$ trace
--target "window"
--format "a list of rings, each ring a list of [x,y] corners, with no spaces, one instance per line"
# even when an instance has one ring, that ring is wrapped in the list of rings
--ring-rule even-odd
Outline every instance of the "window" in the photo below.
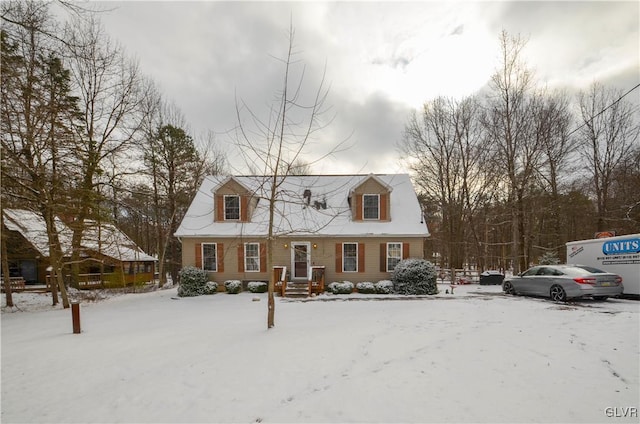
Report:
[[[217,272],[217,247],[216,243],[202,243],[202,261],[203,269],[207,271],[212,271]]]
[[[379,194],[370,195],[372,194],[364,194],[363,197],[363,218],[366,219],[376,220],[379,219]]]
[[[245,262],[244,266],[245,271],[252,272],[259,272],[260,270],[259,243],[246,243],[244,246],[244,258]]]
[[[240,220],[240,197],[236,195],[224,195],[224,216],[225,220]]]
[[[402,261],[402,243],[387,243],[387,272],[393,271],[398,262]]]
[[[357,243],[343,243],[343,272],[357,272],[358,253],[357,248]]]

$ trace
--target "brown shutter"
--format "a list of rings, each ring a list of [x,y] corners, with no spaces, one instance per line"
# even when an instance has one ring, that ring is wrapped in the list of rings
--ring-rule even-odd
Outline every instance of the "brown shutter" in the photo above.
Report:
[[[221,272],[220,273],[224,272],[224,246],[222,243],[218,243],[217,246],[217,272]]]
[[[217,195],[215,198],[215,205],[216,203],[215,212],[215,220],[218,221],[223,221],[224,219],[224,197],[221,195]]]
[[[410,244],[408,243],[403,243],[402,246],[402,258],[405,259],[409,258],[410,256]]]
[[[342,273],[342,244],[340,243],[336,243],[335,248],[335,256],[336,256],[335,260],[336,272],[338,273]]]
[[[385,243],[380,243],[380,272],[385,272],[387,271],[386,267],[387,249],[387,244]]]
[[[385,221],[388,219],[387,209],[388,199],[388,194],[380,194],[379,198],[380,200],[380,209],[379,214],[380,220]]]
[[[364,243],[358,243],[358,272],[362,273],[365,272],[365,247]]]
[[[241,195],[240,200],[241,206],[240,204],[241,210],[240,217],[242,222],[247,222],[249,221],[248,216],[249,202],[249,198],[246,196],[242,196]]]
[[[238,264],[238,272],[244,272],[244,244],[240,243],[238,246],[237,258]]]
[[[359,194],[355,194],[355,220],[358,221],[362,220],[362,215],[363,217],[362,211],[363,203],[363,195]]]
[[[195,246],[195,267],[198,268],[202,268],[202,250],[201,243],[196,243]]]
[[[260,272],[264,272],[267,270],[266,259],[267,261],[266,248],[266,244],[264,243],[260,243],[259,251],[260,259]]]

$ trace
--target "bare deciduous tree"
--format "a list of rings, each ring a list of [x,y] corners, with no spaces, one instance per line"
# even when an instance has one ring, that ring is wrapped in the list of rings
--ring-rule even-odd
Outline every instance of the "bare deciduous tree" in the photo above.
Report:
[[[467,98],[460,101],[440,97],[424,104],[420,116],[414,112],[405,128],[403,143],[399,146],[403,156],[409,158],[408,165],[414,172],[416,184],[432,203],[436,204],[440,212],[438,216],[442,221],[436,232],[440,231],[444,240],[440,265],[444,267],[462,268],[469,253],[468,239],[473,239],[477,250],[482,241],[476,218],[478,208],[484,203],[484,199],[491,199],[493,167],[487,167],[488,158],[481,123],[481,110],[476,98]]]
[[[525,218],[527,191],[541,162],[542,144],[540,139],[535,136],[535,125],[532,112],[539,100],[533,93],[533,78],[522,59],[522,51],[527,42],[518,36],[514,37],[503,31],[500,37],[501,49],[501,65],[491,78],[492,95],[489,100],[485,124],[488,137],[495,149],[496,159],[504,168],[507,190],[508,203],[511,208],[512,230],[512,258],[514,269],[523,270],[527,268],[529,261],[526,249],[527,239]]]
[[[597,216],[597,231],[603,231],[608,229],[610,214],[610,204],[615,170],[630,157],[637,146],[640,127],[635,117],[637,113],[629,103],[623,100],[619,100],[621,93],[605,87],[598,83],[593,83],[589,89],[579,94],[580,119],[581,125],[579,133],[581,155],[588,165],[586,169],[591,179],[591,189],[596,198]]]
[[[326,103],[328,91],[325,86],[324,75],[311,96],[307,97],[303,86],[305,74],[304,67],[294,60],[294,29],[290,26],[288,48],[284,58],[280,59],[283,66],[283,81],[276,100],[266,119],[262,119],[243,102],[237,100],[236,105],[238,124],[236,142],[244,156],[247,164],[259,169],[264,179],[264,185],[268,191],[265,201],[268,202],[269,216],[267,242],[267,270],[273,270],[273,251],[276,238],[280,235],[274,225],[277,213],[276,206],[282,195],[280,189],[288,177],[298,172],[303,151],[308,148],[316,133],[326,126],[330,120],[324,122],[321,118],[327,114]],[[274,290],[275,283],[273,273],[271,273],[268,286],[268,303],[267,328],[273,328],[275,313]],[[340,142],[338,146],[317,160],[321,160],[339,149],[345,142]],[[248,123],[243,117],[248,114]]]
[[[73,231],[72,250],[72,278],[76,282],[79,271],[81,244],[85,220],[98,217],[99,192],[96,188],[100,185],[106,166],[106,160],[112,159],[115,164],[120,156],[126,154],[125,147],[129,146],[140,129],[142,120],[141,107],[144,86],[136,63],[126,57],[120,46],[113,44],[105,34],[100,23],[91,15],[88,19],[74,19],[70,28],[70,61],[73,78],[79,97],[82,121],[81,131],[77,132],[77,142],[74,151],[79,170],[73,177],[74,185],[73,201],[70,205],[74,218],[70,226]]]

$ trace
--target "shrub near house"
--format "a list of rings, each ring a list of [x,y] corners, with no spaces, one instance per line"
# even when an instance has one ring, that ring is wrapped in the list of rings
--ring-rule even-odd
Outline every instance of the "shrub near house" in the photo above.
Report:
[[[242,288],[242,282],[239,280],[228,280],[223,283],[228,294],[239,294]]]
[[[420,259],[406,259],[398,263],[395,268],[393,275],[394,291],[400,294],[413,295],[433,295],[438,293],[436,280],[437,274],[435,267],[431,262]]]
[[[252,293],[263,293],[267,292],[268,288],[268,286],[266,282],[249,282],[247,286],[247,289]]]
[[[217,283],[208,281],[207,273],[204,270],[193,267],[185,267],[180,272],[180,285],[178,289],[178,297],[190,297],[203,295],[214,294],[217,290]]]

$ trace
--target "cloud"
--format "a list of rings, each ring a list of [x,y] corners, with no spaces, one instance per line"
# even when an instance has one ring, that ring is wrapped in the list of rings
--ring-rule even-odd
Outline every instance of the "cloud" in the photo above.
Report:
[[[155,80],[164,94],[181,108],[196,135],[209,130],[215,130],[219,143],[231,145],[234,139],[230,134],[237,124],[236,100],[244,101],[250,109],[264,117],[283,84],[283,58],[287,53],[289,24],[295,28],[295,80],[304,65],[303,96],[309,96],[324,76],[331,87],[329,101],[335,113],[335,120],[314,142],[309,156],[331,147],[351,134],[352,149],[323,162],[323,169],[332,172],[385,172],[398,169],[395,144],[400,138],[410,111],[435,96],[463,97],[474,93],[486,85],[499,60],[498,35],[502,29],[530,38],[524,53],[542,85],[577,90],[598,79],[623,86],[638,78],[639,6],[636,2],[292,2],[138,2],[104,3],[106,8],[116,10],[102,14],[106,29],[133,55],[139,58],[141,69]]]
[[[520,34],[529,39],[524,53],[528,61],[529,66],[536,70],[536,76],[541,82],[556,86],[572,86],[578,88],[583,88],[594,80],[605,79],[626,69],[639,66],[640,42],[640,2],[606,2],[505,2],[500,14],[491,25],[497,30],[503,28],[512,34]]]

